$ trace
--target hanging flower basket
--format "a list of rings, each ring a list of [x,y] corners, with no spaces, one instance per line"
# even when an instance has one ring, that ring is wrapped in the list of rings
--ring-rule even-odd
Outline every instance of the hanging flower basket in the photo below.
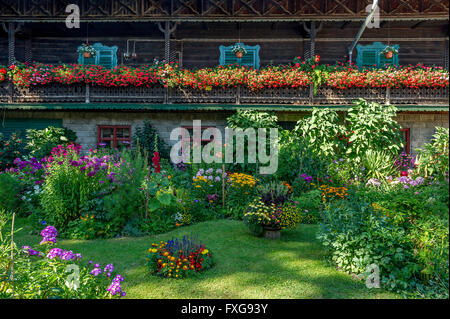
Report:
[[[392,59],[394,55],[394,54],[398,54],[398,50],[395,47],[391,46],[386,46],[380,54],[384,54],[385,58],[388,59]]]
[[[236,57],[240,59],[241,58],[247,53],[247,51],[244,47],[239,44],[235,44],[231,49],[231,52],[235,53]]]
[[[84,43],[79,47],[78,52],[83,54],[84,58],[88,58],[95,57],[96,55],[96,51],[93,46],[90,45],[86,43]]]

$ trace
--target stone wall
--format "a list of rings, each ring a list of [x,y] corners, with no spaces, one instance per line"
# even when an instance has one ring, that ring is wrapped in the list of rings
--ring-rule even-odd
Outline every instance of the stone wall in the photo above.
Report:
[[[420,148],[427,142],[431,139],[435,132],[435,127],[438,126],[449,128],[449,112],[403,112],[398,114],[397,119],[402,128],[410,128],[410,152],[415,155],[417,148]]]
[[[78,141],[82,145],[84,149],[95,148],[97,143],[98,125],[130,125],[132,130],[133,136],[138,126],[142,126],[145,120],[149,120],[158,131],[161,137],[170,145],[174,144],[177,141],[170,141],[170,132],[175,128],[181,126],[192,126],[194,120],[201,120],[202,126],[214,126],[218,128],[222,131],[226,125],[226,118],[233,113],[228,111],[188,112],[173,111],[171,112],[116,112],[106,111],[101,112],[97,111],[70,112],[54,111],[30,111],[26,112],[22,111],[9,111],[5,113],[4,121],[6,121],[10,118],[56,118],[63,119],[63,126],[73,130],[77,133]],[[410,128],[410,151],[413,153],[425,143],[429,141],[435,132],[435,126],[449,127],[449,118],[448,112],[402,112],[398,114],[397,120],[403,128]],[[299,119],[308,114],[307,112],[278,112],[278,117],[281,122],[295,122]]]

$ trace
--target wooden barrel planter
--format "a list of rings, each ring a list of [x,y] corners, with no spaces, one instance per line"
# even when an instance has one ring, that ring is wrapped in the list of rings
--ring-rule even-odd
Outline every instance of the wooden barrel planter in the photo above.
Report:
[[[263,226],[263,237],[269,239],[280,239],[281,234],[280,232],[280,228],[274,228],[266,226]]]

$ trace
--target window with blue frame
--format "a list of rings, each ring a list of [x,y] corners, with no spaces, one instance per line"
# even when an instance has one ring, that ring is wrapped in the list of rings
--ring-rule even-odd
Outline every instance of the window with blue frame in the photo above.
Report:
[[[111,69],[117,66],[117,54],[118,46],[106,46],[99,43],[95,43],[91,46],[96,50],[96,54],[94,57],[86,58],[84,57],[83,53],[79,53],[78,59],[78,63],[86,65],[88,64],[101,65],[106,68]]]
[[[380,68],[386,65],[398,66],[399,62],[398,54],[394,54],[391,59],[387,59],[382,52],[386,47],[387,45],[380,42],[375,42],[368,45],[356,45],[357,53],[356,65],[361,69],[364,67],[367,68]],[[391,45],[393,47],[399,52],[399,44]]]
[[[260,46],[258,45],[253,46],[245,45],[242,43],[236,43],[235,45],[227,46],[222,45],[219,47],[220,53],[219,64],[222,65],[236,64],[244,66],[248,66],[257,69],[260,67],[260,61],[259,56]],[[236,45],[239,45],[244,48],[248,52],[241,57],[243,58],[237,58],[235,53],[232,52],[232,48]]]

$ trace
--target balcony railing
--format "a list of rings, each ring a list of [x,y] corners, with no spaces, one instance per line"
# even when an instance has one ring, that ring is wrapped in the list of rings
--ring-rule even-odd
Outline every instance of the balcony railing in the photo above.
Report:
[[[208,90],[200,90],[189,88],[139,87],[105,87],[85,85],[65,85],[53,84],[41,86],[23,87],[14,86],[11,82],[2,82],[0,86],[0,103],[14,104],[21,103],[52,103],[56,102],[67,103],[142,103],[165,104],[225,104],[248,105],[261,104],[274,105],[278,104],[287,105],[350,105],[356,99],[360,98],[381,103],[416,105],[449,105],[449,87],[432,88],[428,87],[416,88],[363,88],[355,87],[347,89],[340,89],[324,86],[318,87],[315,93],[313,86],[298,88],[283,87],[261,89],[257,91],[251,91],[246,87],[221,88],[213,87]]]

